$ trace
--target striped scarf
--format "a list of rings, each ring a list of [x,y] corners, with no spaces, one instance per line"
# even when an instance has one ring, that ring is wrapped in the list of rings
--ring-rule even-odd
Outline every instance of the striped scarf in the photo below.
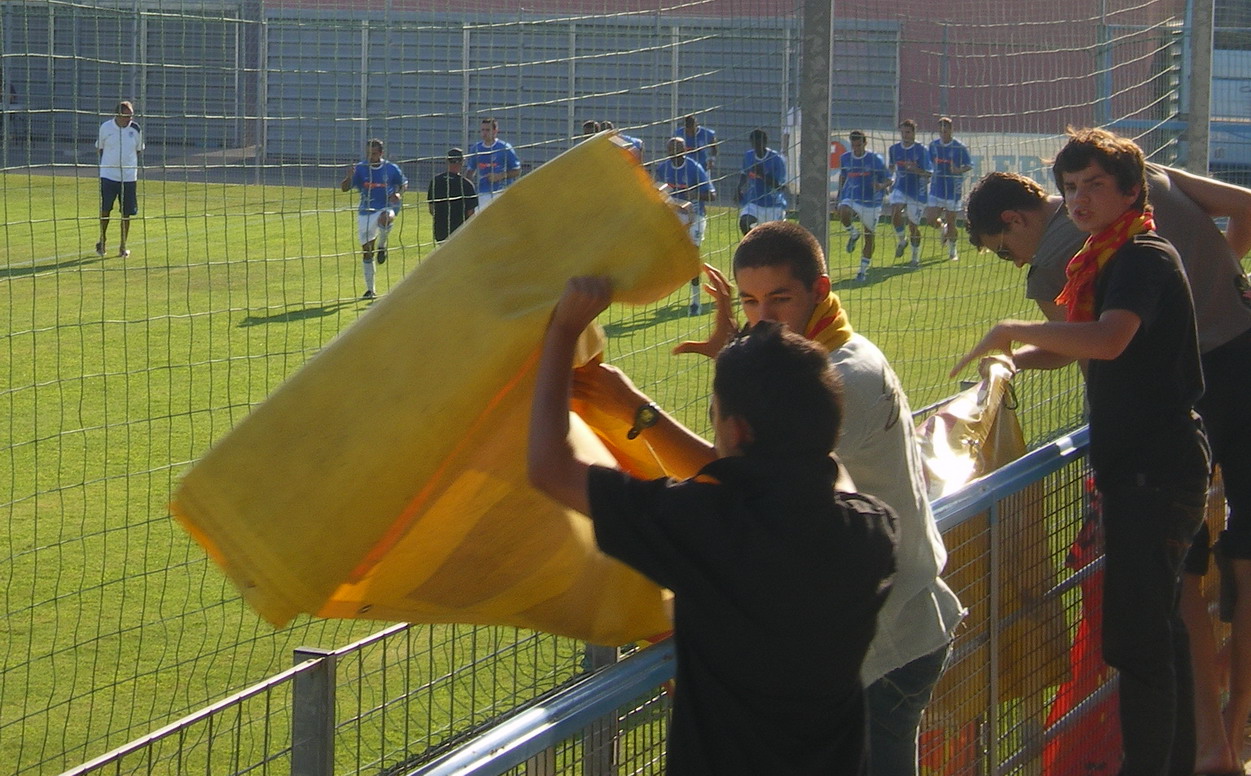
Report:
[[[1066,320],[1072,322],[1087,322],[1095,320],[1095,287],[1098,274],[1120,247],[1137,234],[1154,230],[1155,226],[1152,214],[1149,210],[1145,212],[1130,208],[1104,230],[1088,238],[1082,248],[1069,262],[1066,269],[1067,280],[1063,289],[1055,299],[1056,303],[1067,307]]]
[[[807,326],[806,337],[815,341],[830,352],[835,351],[849,340],[853,333],[846,311],[842,308],[838,296],[831,291],[825,300],[817,305]]]

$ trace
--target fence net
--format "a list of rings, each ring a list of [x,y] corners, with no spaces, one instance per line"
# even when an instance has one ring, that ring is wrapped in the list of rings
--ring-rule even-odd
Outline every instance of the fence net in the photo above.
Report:
[[[0,386],[4,465],[0,500],[9,528],[0,545],[4,632],[0,673],[0,758],[17,773],[52,772],[71,766],[288,666],[296,645],[342,645],[378,628],[378,623],[304,620],[274,631],[247,609],[202,551],[171,523],[166,504],[181,472],[281,381],[370,306],[353,194],[339,188],[374,137],[410,182],[373,287],[382,295],[437,247],[427,188],[455,146],[470,154],[488,116],[515,151],[522,175],[579,141],[585,122],[606,122],[639,142],[642,163],[663,178],[669,137],[683,133],[685,116],[714,133],[688,136],[715,187],[701,247],[704,260],[726,271],[740,232],[739,198],[754,158],[748,133],[759,127],[784,161],[793,209],[800,147],[802,10],[791,3],[738,0],[564,0],[560,2],[347,0],[31,0],[0,3],[3,201],[0,294],[5,320]],[[869,150],[885,155],[903,118],[918,121],[918,141],[929,146],[944,115],[971,155],[963,189],[992,169],[1016,170],[1046,180],[1045,161],[1058,147],[1066,125],[1107,125],[1135,138],[1156,162],[1175,163],[1186,92],[1182,0],[1122,0],[990,5],[984,1],[839,3],[834,24],[831,161],[837,163],[853,128],[867,133]],[[830,275],[856,326],[889,355],[917,409],[956,391],[946,374],[955,358],[998,318],[1038,316],[1023,296],[1023,273],[959,241],[954,262],[933,226],[921,226],[918,268],[895,256],[891,225],[875,224],[876,246],[866,281],[855,280],[865,240],[847,250],[848,232],[834,220],[829,245]],[[579,673],[581,649],[546,635],[460,626],[424,629],[429,642],[412,683],[427,693],[430,713],[401,751],[435,745]],[[609,358],[692,428],[705,432],[710,366],[697,356],[670,356],[676,343],[708,335],[711,304],[684,287],[655,305],[608,312]],[[102,233],[97,139],[121,100],[131,100],[145,144],[138,174],[138,212],[127,224],[116,207]],[[1031,441],[1080,422],[1076,372],[1018,377],[1019,414]],[[369,401],[369,374],[345,401]]]

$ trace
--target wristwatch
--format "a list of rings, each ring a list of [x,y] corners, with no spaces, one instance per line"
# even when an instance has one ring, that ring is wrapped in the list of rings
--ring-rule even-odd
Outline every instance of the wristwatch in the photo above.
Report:
[[[627,438],[631,440],[636,438],[646,429],[650,428],[656,424],[660,417],[660,411],[656,404],[648,402],[639,406],[635,411],[633,425],[627,433]]]

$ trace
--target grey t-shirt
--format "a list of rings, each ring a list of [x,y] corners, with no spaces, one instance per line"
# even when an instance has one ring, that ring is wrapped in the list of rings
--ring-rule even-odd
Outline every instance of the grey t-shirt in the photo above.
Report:
[[[1149,163],[1147,170],[1149,203],[1153,206],[1157,232],[1177,249],[1191,287],[1201,351],[1207,353],[1251,328],[1251,306],[1244,294],[1249,288],[1238,259],[1214,222],[1197,204],[1172,184],[1165,168]],[[1028,274],[1026,296],[1034,300],[1053,301],[1066,283],[1065,266],[1082,246],[1087,236],[1073,225],[1062,205],[1047,225]]]

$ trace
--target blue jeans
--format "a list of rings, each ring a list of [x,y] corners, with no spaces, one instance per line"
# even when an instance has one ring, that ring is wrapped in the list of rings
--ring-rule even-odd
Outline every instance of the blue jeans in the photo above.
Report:
[[[869,755],[869,773],[873,776],[915,776],[918,772],[918,732],[922,713],[930,701],[934,688],[942,673],[951,651],[951,643],[890,672],[868,686],[865,692],[868,717]]]

